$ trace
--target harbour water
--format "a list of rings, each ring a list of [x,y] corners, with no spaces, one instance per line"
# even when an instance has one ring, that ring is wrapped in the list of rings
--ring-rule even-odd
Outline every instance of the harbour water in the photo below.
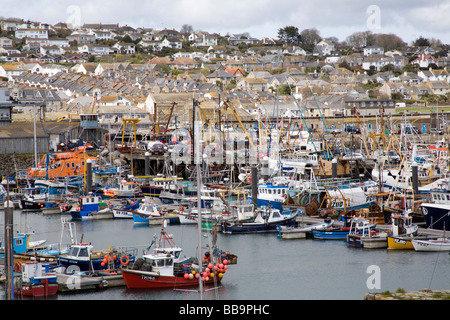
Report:
[[[229,267],[219,288],[214,289],[210,288],[202,294],[204,299],[237,300],[362,300],[366,292],[394,292],[399,288],[409,291],[426,289],[437,290],[445,290],[450,288],[450,255],[446,252],[391,251],[386,249],[365,249],[348,247],[345,241],[333,240],[294,239],[290,240],[278,239],[275,233],[261,234],[226,234],[218,233],[217,243],[220,248],[238,256],[237,264]],[[159,234],[161,226],[134,226],[132,220],[111,219],[107,220],[75,221],[78,240],[83,236],[83,241],[92,243],[95,249],[103,249],[112,246],[128,246],[143,249],[149,246],[154,236]],[[125,286],[101,290],[72,293],[62,293],[49,299],[58,300],[199,300],[199,293],[191,290],[128,290]],[[62,215],[44,215],[37,213],[14,210],[14,231],[35,232],[30,241],[46,239],[48,244],[60,242]],[[195,255],[198,237],[196,225],[168,225],[166,231],[173,236],[177,245],[183,247],[185,256]],[[3,238],[3,229],[4,213],[0,210],[0,224]],[[204,233],[202,244],[208,243],[209,239],[208,233]],[[0,299],[5,299],[5,292],[1,290]]]

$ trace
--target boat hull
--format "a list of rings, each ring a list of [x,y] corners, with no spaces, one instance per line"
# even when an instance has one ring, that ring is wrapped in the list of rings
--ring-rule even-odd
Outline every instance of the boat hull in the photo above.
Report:
[[[349,233],[349,228],[342,228],[344,229],[332,230],[312,230],[312,232],[314,239],[327,240],[346,240]]]
[[[298,230],[294,229],[296,228],[292,228],[286,227],[288,228],[281,229],[279,232],[279,237],[282,239],[302,239],[306,238],[308,232],[310,231]]]
[[[388,236],[387,243],[388,241],[388,249],[403,250],[414,250],[413,243],[412,245],[411,237],[392,236]]]
[[[249,223],[234,223],[224,222],[222,225],[222,233],[253,233],[272,232],[276,232],[279,226],[294,226],[296,222],[296,215],[289,218],[281,221],[265,223],[247,222]]]
[[[387,241],[387,237],[367,237],[362,239],[362,247],[368,249],[387,248],[388,244]]]
[[[423,216],[425,220],[426,226],[428,228],[439,230],[443,230],[450,231],[450,215],[448,214],[450,210],[450,205],[442,204],[422,203],[421,208]]]
[[[349,246],[354,247],[362,248],[363,246],[362,237],[359,235],[351,234],[347,234],[347,242]]]
[[[121,267],[122,263],[119,259],[114,260],[111,265],[105,264],[102,265],[103,257],[99,258],[94,258],[90,260],[84,260],[72,258],[65,256],[60,256],[58,260],[59,264],[64,267],[74,269],[74,267],[76,271],[87,271],[92,270],[96,271],[101,270],[105,270],[109,268],[117,269]],[[133,263],[136,257],[132,256],[128,256],[129,262],[127,263]]]
[[[57,294],[58,290],[58,285],[56,282],[56,276],[55,279],[52,283],[47,279],[42,279],[41,282],[37,283],[28,284],[24,284],[17,290],[17,294],[22,296],[37,297],[52,296]]]
[[[116,219],[133,219],[133,212],[132,210],[120,209],[113,209],[113,217]]]
[[[122,271],[122,275],[126,285],[130,289],[155,289],[174,288],[193,287],[199,285],[199,280],[196,278],[191,279],[187,279],[183,276],[168,276],[160,275],[156,272],[136,270],[124,269]],[[202,283],[204,284],[209,284],[220,283],[221,279],[220,277],[216,277]]]
[[[23,210],[34,211],[40,211],[44,206],[44,202],[32,201],[23,199],[22,201],[21,199],[21,207]]]
[[[450,241],[448,240],[423,240],[413,239],[412,242],[413,246],[416,251],[426,251],[430,252],[443,251],[450,251]]]
[[[71,211],[70,213],[73,221],[74,220],[96,220],[109,219],[113,218],[113,215],[112,210],[108,209],[102,209],[104,210],[96,211]]]

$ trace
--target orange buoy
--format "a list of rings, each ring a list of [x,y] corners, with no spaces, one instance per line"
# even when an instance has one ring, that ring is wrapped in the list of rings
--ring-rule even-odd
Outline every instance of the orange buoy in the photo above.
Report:
[[[127,256],[122,256],[120,259],[121,264],[123,265],[127,265],[129,262],[129,257]]]

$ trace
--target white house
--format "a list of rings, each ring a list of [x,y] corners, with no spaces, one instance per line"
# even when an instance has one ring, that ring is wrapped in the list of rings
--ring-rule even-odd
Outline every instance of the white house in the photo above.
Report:
[[[429,68],[430,64],[438,64],[438,60],[432,56],[431,55],[423,54],[417,58],[410,63],[419,65],[420,68]]]
[[[47,42],[49,46],[66,47],[70,47],[69,40],[68,40],[64,38],[49,38]]]
[[[161,48],[166,47],[176,49],[181,49],[182,47],[182,41],[177,38],[169,37],[167,37],[161,41]]]
[[[92,44],[85,44],[83,45],[78,47],[78,50],[80,53],[84,53],[96,55],[108,55],[110,52],[110,47],[106,45]]]
[[[324,40],[321,40],[320,42],[316,44],[313,51],[313,55],[322,55],[322,56],[326,55],[330,55],[335,49],[334,44],[332,43],[330,43]]]
[[[39,50],[42,55],[57,55],[64,54],[64,50],[63,49],[56,46],[41,46]]]
[[[384,54],[384,48],[380,46],[367,46],[369,47],[365,47],[363,51],[364,56],[369,56],[375,54]]]
[[[189,36],[189,40],[194,42],[193,46],[201,47],[200,46],[206,47],[213,46],[217,46],[218,42],[218,36],[215,34],[210,34],[206,32],[201,32],[197,33],[194,33]]]
[[[113,48],[117,49],[120,52],[118,53],[133,54],[136,52],[134,43],[128,43],[120,42],[113,45]]]
[[[44,29],[36,28],[31,28],[29,29],[19,29],[15,31],[15,36],[17,39],[30,38],[39,38],[48,39],[48,30]]]
[[[116,34],[110,31],[109,31],[96,30],[91,32],[95,37],[96,40],[101,40],[99,41],[105,40],[109,40],[113,39],[116,35]]]

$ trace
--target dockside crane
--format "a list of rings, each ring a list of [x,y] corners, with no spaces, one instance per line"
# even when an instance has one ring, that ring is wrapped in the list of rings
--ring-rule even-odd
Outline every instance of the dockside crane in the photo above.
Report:
[[[224,103],[225,109],[226,111],[229,107],[230,108],[238,121],[245,134],[255,153],[257,152],[257,150],[254,144],[240,118],[232,102],[228,100],[229,101],[223,101]]]

